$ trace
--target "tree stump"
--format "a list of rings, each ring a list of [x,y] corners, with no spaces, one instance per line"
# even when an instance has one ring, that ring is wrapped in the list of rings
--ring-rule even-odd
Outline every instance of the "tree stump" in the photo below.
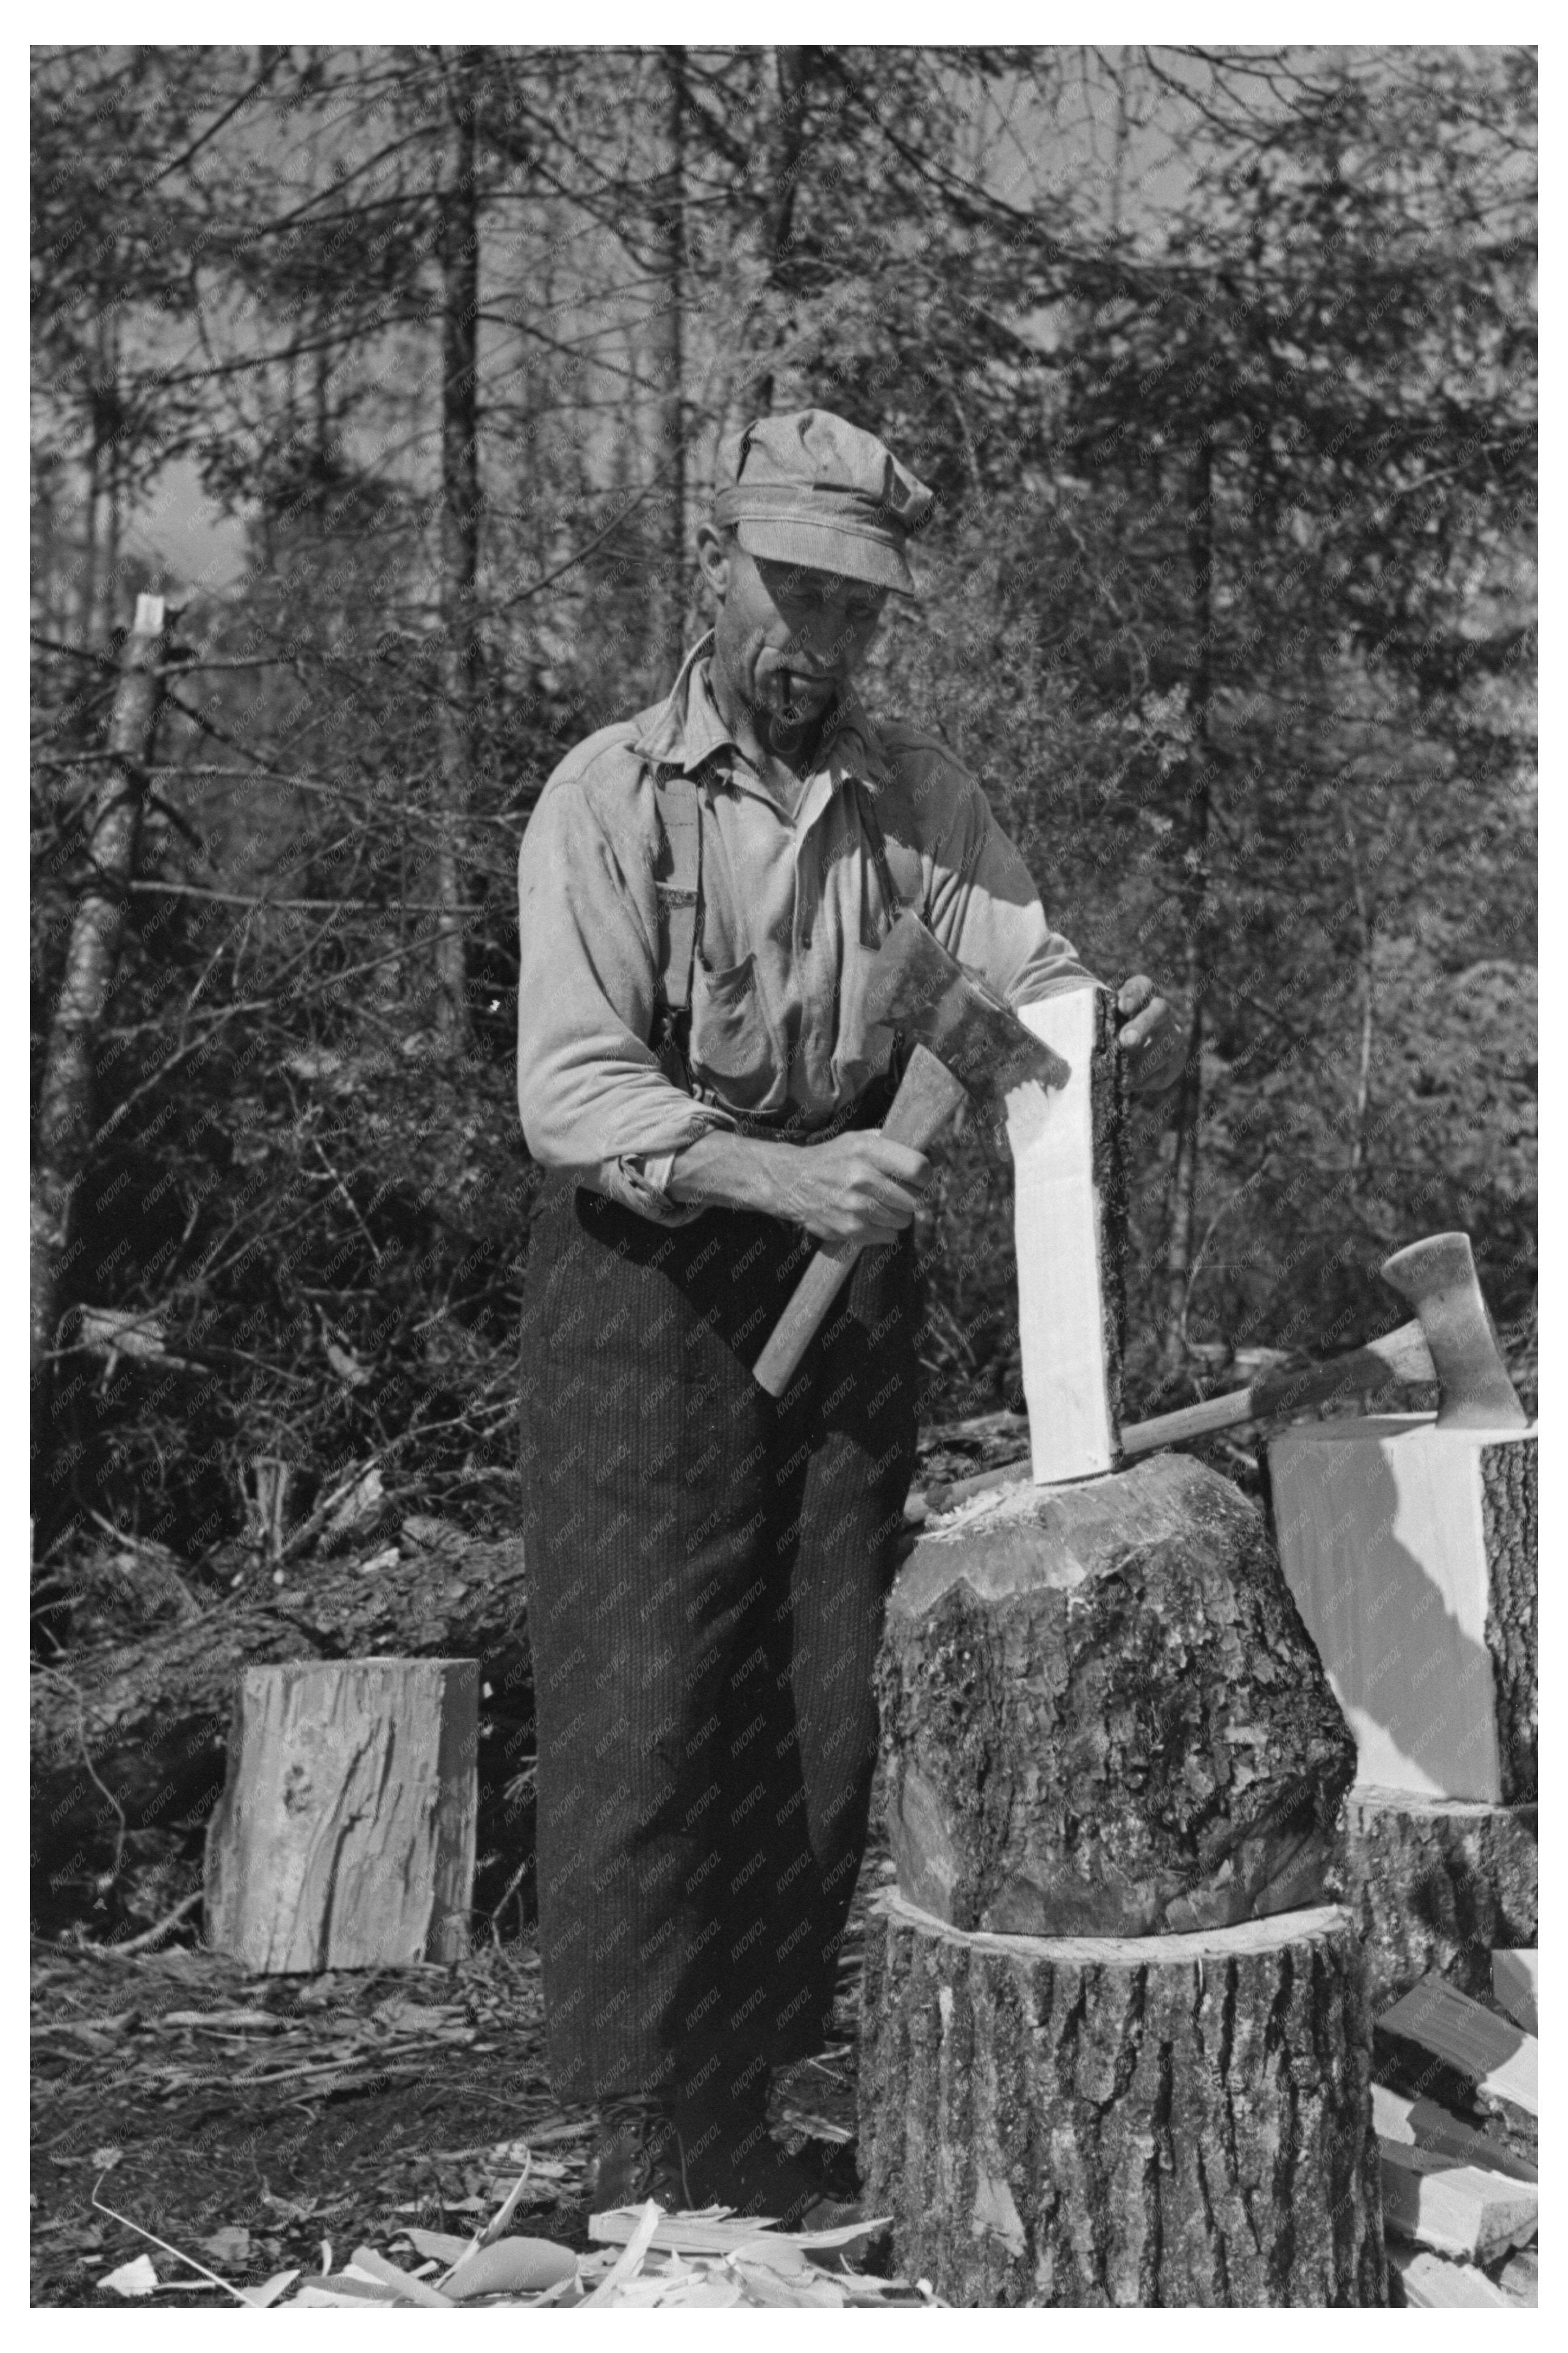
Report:
[[[927,1533],[892,1590],[878,1673],[892,1847],[904,1895],[956,1927],[1033,1936],[1141,1936],[1215,1926],[1320,1902],[1355,1749],[1274,1556],[1261,1514],[1231,1483],[1193,1459],[1158,1454],[1126,1472],[1073,1486],[1020,1488],[987,1498]]]
[[[434,1521],[405,1522],[402,1558],[383,1556],[368,1576],[361,1561],[302,1563],[291,1571],[294,1583],[260,1602],[242,1597],[140,1639],[73,1654],[69,1680],[46,1667],[34,1669],[30,1703],[35,1902],[47,1901],[49,1876],[107,1868],[122,1822],[134,1834],[166,1832],[174,1842],[183,1821],[205,1828],[224,1783],[231,1715],[240,1673],[247,1667],[345,1658],[477,1656],[491,1695],[484,1699],[486,1774],[503,1778],[532,1752],[532,1672],[526,1626],[526,1576],[522,1542],[433,1544]]]
[[[860,2153],[871,2211],[893,2215],[897,2267],[960,2306],[1380,2306],[1386,2302],[1377,2146],[1371,2122],[1369,2027],[1353,1929],[1342,1909],[1322,1906],[1203,1933],[1123,1938],[1044,1938],[963,1933],[888,1893],[868,1926],[860,2084]]]
[[[1276,1531],[1286,1574],[1358,1743],[1358,1781],[1439,1799],[1518,1806],[1537,1797],[1537,1433],[1438,1428],[1431,1416],[1389,1416],[1301,1426],[1273,1439],[1268,1452]]]
[[[1347,1799],[1337,1875],[1360,1934],[1374,2007],[1393,2001],[1433,1970],[1477,2000],[1489,1996],[1493,1949],[1535,1946],[1539,1936],[1538,1810],[1534,1805],[1510,1807],[1419,1797],[1406,1792],[1357,1785]]]
[[[207,1831],[207,1941],[258,1972],[279,1973],[456,1960],[464,1956],[476,1852],[478,1666],[473,1661],[376,1659],[313,1665],[249,1668],[240,1679],[225,1791]]]

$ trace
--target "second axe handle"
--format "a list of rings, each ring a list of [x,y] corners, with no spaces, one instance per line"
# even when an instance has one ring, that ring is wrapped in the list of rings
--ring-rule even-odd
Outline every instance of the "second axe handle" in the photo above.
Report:
[[[1317,1364],[1266,1373],[1246,1387],[1120,1430],[1119,1445],[1123,1456],[1130,1457],[1250,1421],[1283,1416],[1360,1388],[1374,1389],[1394,1382],[1426,1384],[1436,1380],[1437,1373],[1418,1319],[1358,1349]],[[1027,1461],[1014,1461],[954,1482],[938,1482],[926,1492],[932,1509],[947,1510],[978,1494],[1015,1482],[1027,1473]]]
[[[1358,1348],[1317,1364],[1264,1373],[1245,1389],[1222,1395],[1124,1429],[1120,1440],[1123,1453],[1136,1454],[1249,1420],[1284,1416],[1360,1389],[1376,1389],[1392,1382],[1431,1383],[1438,1376],[1419,1319]]]
[[[770,1396],[780,1397],[856,1261],[863,1244],[825,1245],[814,1256],[754,1367],[754,1378]],[[880,1134],[887,1139],[922,1151],[934,1142],[966,1097],[966,1088],[928,1049],[916,1043]]]

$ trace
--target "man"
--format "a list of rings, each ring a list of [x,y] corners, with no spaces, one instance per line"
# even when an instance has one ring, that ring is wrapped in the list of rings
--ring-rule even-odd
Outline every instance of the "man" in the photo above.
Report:
[[[822,410],[758,421],[732,445],[697,554],[717,616],[663,702],[589,738],[554,772],[520,854],[519,1095],[530,1151],[566,1176],[531,1236],[523,1353],[524,1516],[538,1725],[538,1886],[550,2066],[556,2093],[599,2105],[595,2202],[720,2203],[798,2220],[836,2181],[824,2157],[789,2158],[766,2126],[769,2071],[819,2050],[830,2033],[837,1954],[863,1845],[876,1729],[871,1675],[915,1455],[918,1316],[911,1226],[930,1173],[927,1157],[876,1134],[894,1091],[894,1038],[863,1024],[861,996],[879,943],[900,908],[915,908],[949,951],[1019,1002],[1087,978],[970,776],[925,731],[869,721],[851,687],[890,594],[914,592],[904,546],[934,501],[874,437]],[[785,1396],[775,1402],[748,1370],[821,1240],[871,1245]],[[1167,1084],[1181,1050],[1168,1008],[1139,976],[1118,998],[1133,1083]]]

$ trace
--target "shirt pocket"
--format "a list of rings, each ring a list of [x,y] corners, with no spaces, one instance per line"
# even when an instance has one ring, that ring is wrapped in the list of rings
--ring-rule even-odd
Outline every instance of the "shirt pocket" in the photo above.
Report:
[[[699,1086],[710,1090],[724,1105],[740,1112],[771,1108],[769,1099],[780,1086],[782,1064],[774,1027],[762,996],[752,952],[739,963],[727,968],[709,969],[698,961],[693,972],[690,1060],[693,1078]]]
[[[874,965],[874,955],[863,948],[846,947],[837,1004],[837,1030],[830,1068],[831,1081],[837,1102],[856,1098],[890,1066],[895,1033],[890,1028],[866,1026],[863,1004],[865,987]]]

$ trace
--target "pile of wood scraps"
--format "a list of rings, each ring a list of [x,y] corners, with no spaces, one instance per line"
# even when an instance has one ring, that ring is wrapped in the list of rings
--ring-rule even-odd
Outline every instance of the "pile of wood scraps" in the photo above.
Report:
[[[1537,2145],[1539,2098],[1535,1952],[1493,1955],[1494,2007],[1471,1999],[1433,1973],[1378,2016],[1372,2115],[1379,2139],[1392,2300],[1420,2307],[1534,2306],[1537,2301]]]
[[[368,2303],[443,2308],[485,2306],[837,2308],[921,2306],[934,2299],[904,2281],[873,2278],[843,2267],[846,2255],[887,2227],[876,2220],[826,2232],[786,2232],[766,2221],[739,2219],[723,2209],[670,2218],[652,2204],[595,2215],[589,2223],[590,2251],[577,2256],[552,2241],[517,2236],[477,2237],[472,2242],[413,2228],[405,2234],[422,2262],[417,2270],[405,2269],[363,2246],[344,2271],[303,2283],[290,2300],[291,2305],[355,2308]]]
[[[832,2308],[917,2306],[936,2302],[927,2284],[872,2277],[849,2268],[850,2259],[888,2227],[885,2217],[818,2233],[782,2231],[768,2219],[741,2219],[720,2208],[670,2218],[652,2203],[593,2215],[584,2254],[543,2238],[508,2233],[508,2226],[528,2187],[532,2161],[528,2162],[493,2221],[469,2239],[409,2225],[393,2239],[402,2262],[361,2243],[340,2269],[334,2266],[331,2244],[323,2242],[321,2274],[279,2274],[258,2288],[239,2288],[123,2215],[114,2214],[163,2252],[251,2308],[414,2308],[630,2306]],[[185,2284],[161,2278],[150,2256],[141,2254],[101,2283],[129,2300]]]

